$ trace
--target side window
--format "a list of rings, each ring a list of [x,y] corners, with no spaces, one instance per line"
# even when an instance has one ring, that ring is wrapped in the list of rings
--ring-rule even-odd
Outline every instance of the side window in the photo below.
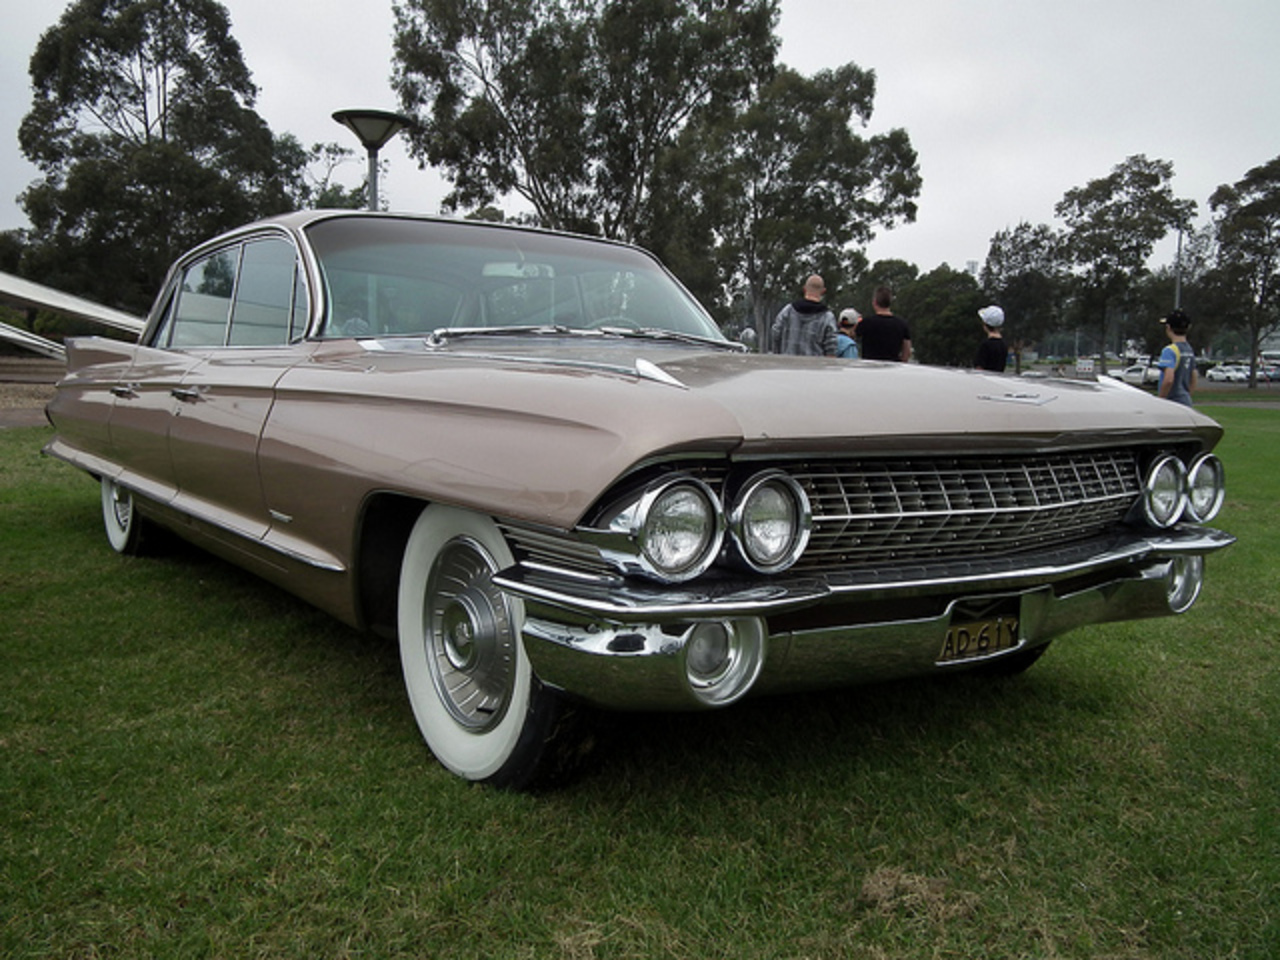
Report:
[[[287,240],[272,238],[249,242],[245,245],[234,300],[228,344],[254,346],[282,345],[289,341],[295,293],[296,257],[292,246]]]
[[[175,347],[221,346],[225,343],[226,331],[234,287],[237,263],[240,250],[238,246],[217,252],[191,265],[185,272],[177,294],[176,306],[172,319],[168,345]]]
[[[295,270],[294,291],[291,318],[290,340],[301,338],[306,333],[309,316],[309,301],[304,269],[299,264]]]

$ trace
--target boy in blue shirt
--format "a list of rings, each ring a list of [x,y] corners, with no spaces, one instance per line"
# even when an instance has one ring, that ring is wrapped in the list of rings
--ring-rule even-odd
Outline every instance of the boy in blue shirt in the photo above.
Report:
[[[1164,325],[1171,344],[1163,348],[1157,366],[1162,370],[1158,390],[1159,396],[1189,406],[1193,406],[1191,395],[1197,384],[1195,356],[1186,336],[1190,325],[1190,319],[1182,310],[1176,309],[1160,321]]]

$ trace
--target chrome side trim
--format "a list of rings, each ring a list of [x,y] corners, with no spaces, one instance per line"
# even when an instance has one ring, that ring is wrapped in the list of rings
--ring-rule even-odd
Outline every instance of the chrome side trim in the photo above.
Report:
[[[119,485],[135,494],[145,513],[150,505],[153,510],[182,522],[202,524],[239,543],[263,547],[280,556],[324,572],[345,573],[347,566],[336,556],[308,549],[308,545],[276,528],[268,528],[262,538],[248,535],[221,518],[215,511],[201,507],[202,501],[183,497],[171,486],[158,484],[138,475],[124,471],[118,466],[102,458],[83,453],[55,438],[46,445],[43,452],[97,477],[106,476],[115,479]],[[288,523],[291,518],[270,510],[272,519],[278,523]]]

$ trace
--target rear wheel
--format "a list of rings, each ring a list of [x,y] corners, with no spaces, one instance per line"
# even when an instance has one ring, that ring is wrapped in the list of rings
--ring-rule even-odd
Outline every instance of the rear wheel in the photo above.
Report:
[[[127,555],[136,555],[141,552],[145,522],[136,509],[132,492],[104,476],[101,480],[101,499],[105,531],[110,544],[116,552]]]
[[[518,789],[530,786],[544,773],[560,710],[560,697],[542,687],[532,672],[521,638],[524,616],[523,603],[494,586],[491,576],[514,562],[510,549],[491,519],[454,507],[435,505],[422,510],[405,547],[399,586],[398,627],[402,666],[410,700],[419,728],[431,751],[445,767],[465,779]]]

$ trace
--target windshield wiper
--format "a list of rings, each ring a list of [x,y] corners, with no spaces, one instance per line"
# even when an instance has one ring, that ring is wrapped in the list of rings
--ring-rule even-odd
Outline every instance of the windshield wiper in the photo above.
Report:
[[[634,328],[608,325],[592,328],[575,328],[562,325],[512,325],[491,327],[447,327],[434,329],[425,339],[428,346],[442,346],[452,339],[495,336],[567,336],[587,338],[610,337],[676,342],[741,352],[747,350],[744,345],[730,341],[716,339],[659,328]]]
[[[600,330],[624,337],[651,340],[669,341],[745,352],[746,347],[740,343],[660,328],[644,328],[636,329],[617,327],[604,327]]]
[[[427,344],[433,346],[444,345],[448,340],[469,337],[527,335],[563,335],[576,332],[567,327],[556,325],[513,325],[511,326],[479,327],[453,327],[437,328],[425,337]]]

